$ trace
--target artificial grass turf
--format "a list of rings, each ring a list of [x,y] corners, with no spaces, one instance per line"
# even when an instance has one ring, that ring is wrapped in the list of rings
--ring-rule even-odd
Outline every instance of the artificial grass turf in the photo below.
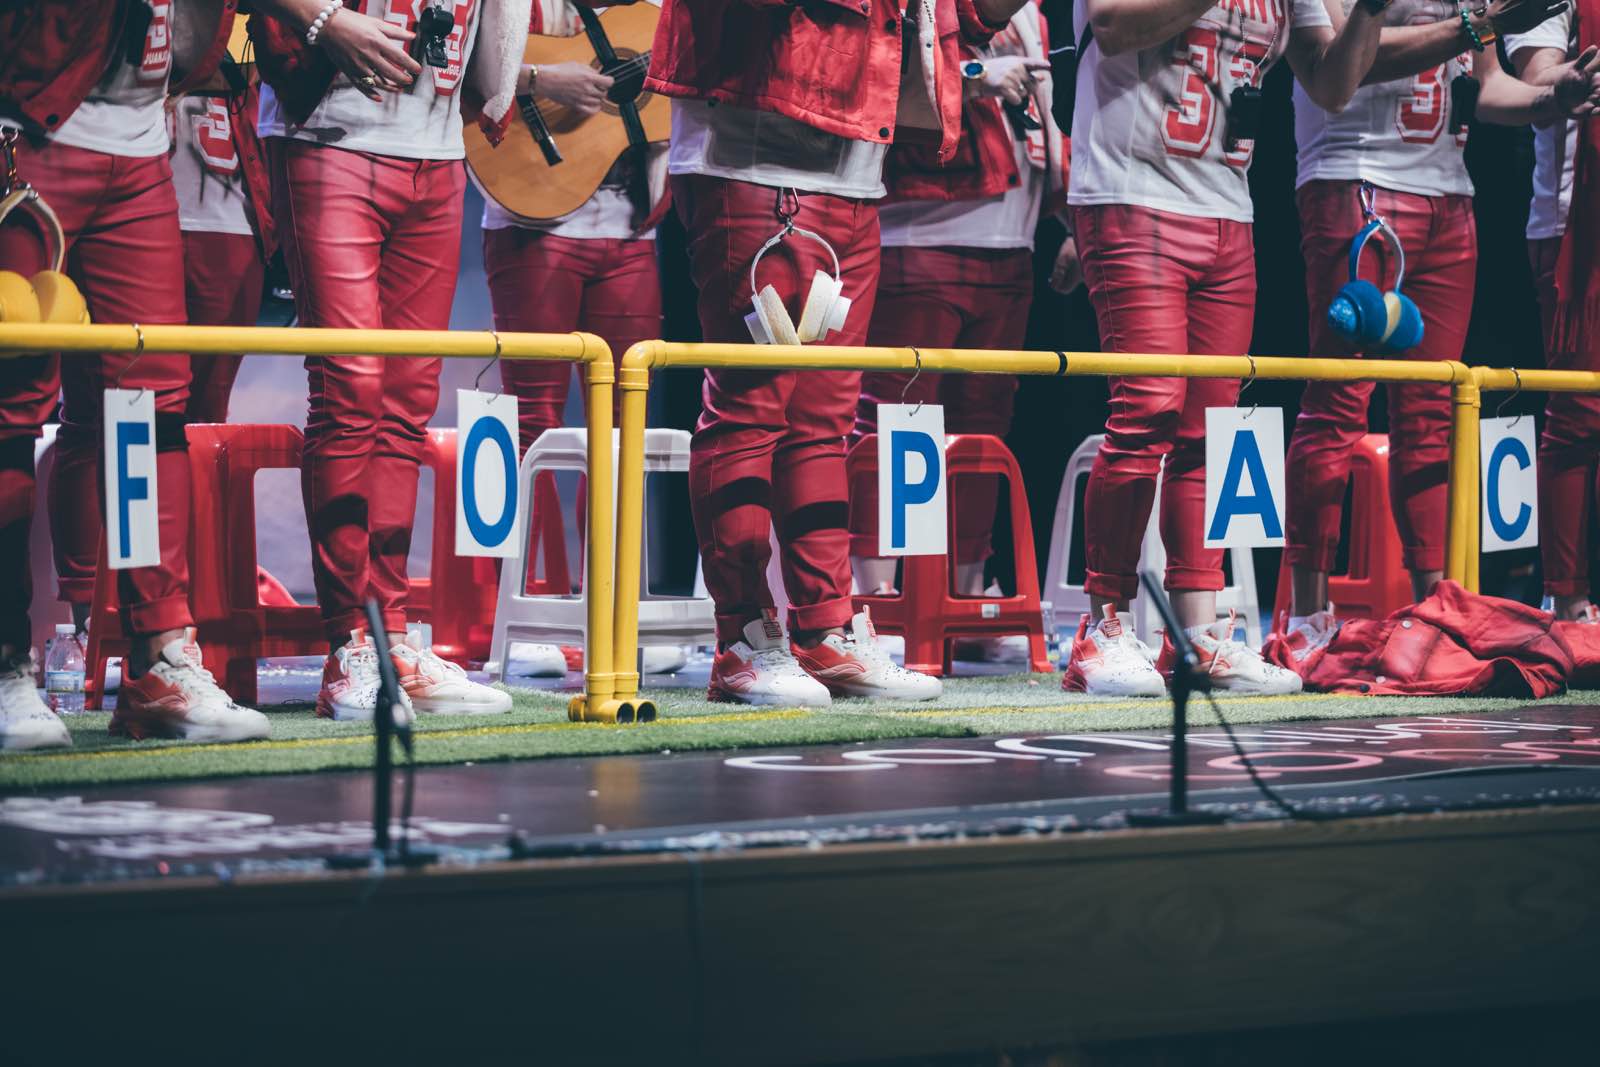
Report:
[[[884,741],[914,737],[967,737],[1003,734],[1069,733],[1166,727],[1171,720],[1167,701],[1099,698],[1061,692],[1058,675],[1011,675],[948,679],[941,700],[926,703],[841,701],[824,710],[749,708],[708,702],[697,691],[679,687],[645,689],[660,704],[663,717],[653,724],[620,726],[568,722],[565,691],[513,689],[514,707],[509,714],[483,717],[424,717],[417,722],[417,760],[422,764],[799,745],[825,742]],[[67,719],[74,741],[73,749],[0,754],[0,790],[14,791],[104,784],[368,768],[373,757],[370,724],[320,721],[306,703],[268,708],[274,732],[271,741],[224,744],[127,740],[107,734],[108,713],[87,713]],[[1234,724],[1455,713],[1503,714],[1534,702],[1522,699],[1381,697],[1303,693],[1288,697],[1223,697],[1223,713]],[[1574,691],[1541,702],[1554,704],[1600,704],[1600,691]],[[1202,728],[1216,723],[1204,702],[1191,705],[1191,723]]]

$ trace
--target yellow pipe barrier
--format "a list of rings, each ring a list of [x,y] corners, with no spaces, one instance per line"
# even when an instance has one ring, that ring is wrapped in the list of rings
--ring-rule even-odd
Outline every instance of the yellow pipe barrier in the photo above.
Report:
[[[38,352],[180,352],[199,355],[243,353],[288,356],[369,355],[454,358],[558,360],[585,364],[590,418],[587,449],[589,543],[585,582],[588,593],[585,693],[570,702],[569,717],[578,721],[627,722],[655,716],[653,704],[616,699],[612,669],[615,628],[613,586],[614,575],[612,410],[614,378],[611,351],[603,339],[588,333],[552,334],[500,333],[489,331],[430,331],[152,325],[68,325],[0,323],[0,358]]]
[[[637,696],[637,622],[643,524],[643,475],[644,397],[651,369],[662,367],[734,367],[739,368],[955,372],[1063,376],[1128,376],[1434,383],[1478,392],[1473,370],[1458,362],[1280,357],[1002,351],[823,346],[761,346],[749,344],[675,343],[654,340],[636,343],[623,355],[618,371],[623,398],[617,505],[615,674],[617,699],[631,700]],[[1468,507],[1469,493],[1453,490],[1452,501]],[[1476,467],[1473,463],[1470,501],[1476,501]],[[1451,466],[1452,486],[1464,473]],[[1477,422],[1470,427],[1475,457]]]

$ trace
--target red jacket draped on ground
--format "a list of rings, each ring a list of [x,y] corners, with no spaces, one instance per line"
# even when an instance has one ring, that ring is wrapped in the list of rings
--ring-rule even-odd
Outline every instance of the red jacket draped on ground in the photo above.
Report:
[[[1600,682],[1600,626],[1555,621],[1551,615],[1514,601],[1472,594],[1453,581],[1443,581],[1427,599],[1381,620],[1346,620],[1329,646],[1299,664],[1287,662],[1280,644],[1268,642],[1269,658],[1300,672],[1308,688],[1385,695],[1484,695],[1540,698],[1558,693],[1568,686]]]

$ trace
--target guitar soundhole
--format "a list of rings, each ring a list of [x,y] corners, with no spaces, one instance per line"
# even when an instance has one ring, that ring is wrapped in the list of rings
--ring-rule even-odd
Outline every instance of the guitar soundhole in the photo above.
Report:
[[[632,100],[638,109],[643,110],[654,94],[643,91],[643,82],[648,70],[648,54],[620,47],[615,49],[617,60],[608,70],[596,61],[593,65],[596,69],[611,74],[615,81],[601,109],[603,113],[612,116],[619,116],[619,103]]]

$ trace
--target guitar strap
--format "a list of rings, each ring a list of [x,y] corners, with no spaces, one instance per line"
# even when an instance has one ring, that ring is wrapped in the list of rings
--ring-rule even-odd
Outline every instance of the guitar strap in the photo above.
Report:
[[[651,209],[648,181],[648,144],[635,99],[630,97],[624,100],[615,100],[630,145],[629,154],[633,157],[628,192],[637,214],[642,217],[648,216]],[[581,3],[574,3],[575,7],[600,64],[603,73],[618,65],[618,58],[599,18],[591,8]]]

